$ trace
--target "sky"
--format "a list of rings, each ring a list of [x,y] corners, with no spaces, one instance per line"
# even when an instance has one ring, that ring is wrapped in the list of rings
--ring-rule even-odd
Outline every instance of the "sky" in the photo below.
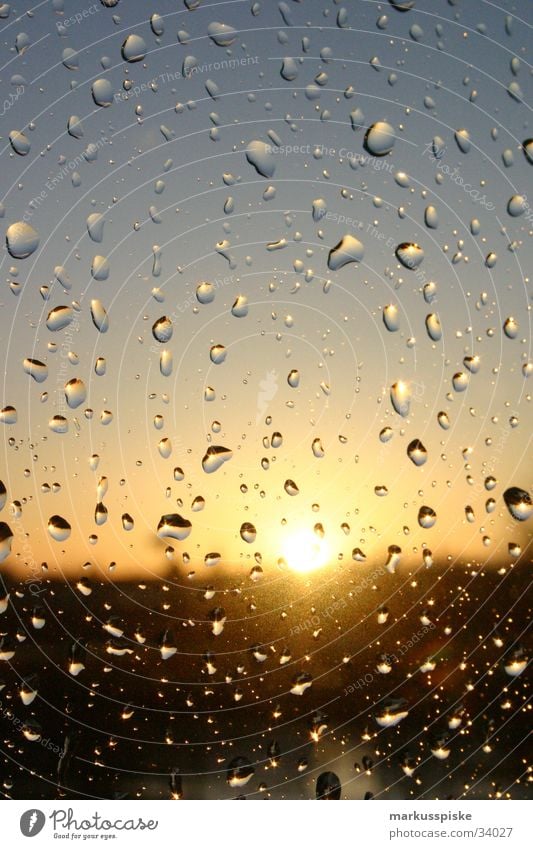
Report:
[[[494,557],[506,548],[509,516],[500,496],[509,485],[529,491],[529,389],[522,370],[530,359],[530,289],[526,256],[532,216],[508,214],[507,201],[518,194],[526,205],[529,162],[521,146],[528,135],[528,108],[510,87],[530,85],[523,27],[487,6],[443,4],[437,13],[425,3],[413,15],[373,3],[359,3],[356,20],[339,27],[336,4],[295,4],[285,26],[276,4],[265,4],[255,17],[246,3],[232,2],[190,10],[162,7],[163,22],[150,25],[144,4],[82,7],[80,20],[50,3],[4,21],[6,92],[24,91],[4,115],[4,227],[20,220],[39,234],[39,247],[25,260],[3,253],[3,334],[7,342],[3,402],[18,409],[18,424],[6,427],[5,471],[9,499],[23,504],[21,520],[38,556],[71,570],[90,557],[101,567],[121,556],[121,571],[157,569],[164,546],[154,534],[161,516],[175,512],[194,522],[186,551],[197,562],[214,549],[231,565],[250,556],[238,533],[244,520],[257,527],[257,548],[271,561],[283,555],[284,539],[323,523],[332,557],[363,541],[374,553],[403,541],[409,556],[422,547],[478,558]],[[347,234],[357,237],[364,247],[364,258],[331,272],[327,255]],[[375,156],[365,144],[368,127],[387,121],[394,142],[389,154]],[[102,475],[109,480],[107,525],[95,528],[91,493]],[[231,449],[232,461],[207,477],[200,462],[210,444]],[[464,356],[479,356],[481,365],[464,392],[453,391],[452,376],[465,370]],[[46,532],[51,515],[64,517],[74,532],[61,550]],[[412,398],[408,416],[397,415],[389,391],[400,380],[409,385]],[[246,158],[247,147],[254,139],[270,146],[265,177]],[[84,381],[86,399],[74,411],[65,403],[64,386],[72,378]],[[403,243],[420,245],[424,258],[417,268],[402,265],[394,251]],[[72,322],[59,331],[46,328],[47,315],[57,306],[70,306]],[[219,47],[207,33],[216,15],[236,30]],[[405,452],[413,438],[423,442],[429,457],[423,468],[414,467]],[[490,472],[498,479],[495,513],[486,515],[484,481]],[[427,503],[439,516],[432,533],[421,533],[416,514]],[[124,62],[120,49],[128,38],[141,38],[143,60]],[[42,385],[22,370],[25,357],[45,363],[49,373]],[[97,332],[89,309],[96,298],[108,313],[108,333]],[[173,335],[167,344],[156,341],[151,328],[164,315],[171,319]],[[103,215],[101,242],[92,241],[86,223],[89,215]],[[21,156],[8,141],[10,131],[23,132],[30,149]],[[441,339],[431,339],[425,326],[427,314],[439,316]],[[213,302],[200,304],[195,291],[201,282],[212,283]],[[93,257],[106,257],[105,281],[91,276]],[[68,419],[68,433],[56,434],[48,425],[55,414]],[[94,85],[109,85],[107,108],[94,102]],[[235,317],[230,311],[238,295],[248,299],[247,316]],[[382,308],[394,305],[398,330],[387,330]],[[224,363],[212,364],[209,350],[218,343],[227,349]],[[171,375],[160,375],[160,351],[174,358]],[[275,431],[284,437],[278,452],[262,446]],[[509,316],[519,323],[514,339],[507,338],[502,327]],[[191,517],[191,502],[198,495],[207,501],[203,513]],[[120,518],[126,511],[136,520],[133,532],[123,532]],[[160,457],[159,440],[170,440],[171,456]],[[286,479],[297,482],[298,497],[285,494]],[[435,283],[431,304],[422,296],[425,283]],[[320,438],[326,456],[316,459],[311,448]],[[41,486],[55,483],[61,490],[44,498]],[[437,413],[449,415],[450,430],[439,427]],[[463,509],[471,503],[477,520],[470,525]],[[385,426],[394,432],[387,445],[378,436]],[[462,151],[454,135],[461,129],[468,137]],[[292,369],[300,374],[297,388],[286,382]],[[96,472],[87,462],[94,453],[101,458]],[[111,424],[101,424],[102,410],[113,413]],[[428,206],[434,211],[433,228],[425,223]],[[214,389],[214,401],[204,401],[205,386]],[[173,480],[176,465],[184,470],[184,481]],[[351,541],[339,529],[344,521],[351,527]],[[496,265],[487,269],[487,254],[496,253]],[[73,116],[82,126],[68,134]],[[355,47],[362,37],[368,56]],[[154,245],[160,255],[154,277]]]

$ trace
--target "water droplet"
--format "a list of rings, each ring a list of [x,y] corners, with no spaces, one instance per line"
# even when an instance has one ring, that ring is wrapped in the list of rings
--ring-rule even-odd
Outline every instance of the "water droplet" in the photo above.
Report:
[[[99,332],[106,333],[109,328],[109,321],[107,313],[101,301],[97,299],[93,299],[90,304],[91,316],[94,325]]]
[[[199,303],[204,305],[213,302],[215,295],[215,288],[212,283],[206,282],[202,282],[197,286],[196,291],[196,297]]]
[[[247,297],[244,295],[238,295],[233,304],[231,310],[233,316],[238,318],[247,317],[249,309]]]
[[[245,542],[250,544],[254,542],[256,538],[257,532],[255,527],[252,523],[246,522],[241,525],[240,532],[240,536]]]
[[[458,372],[453,375],[452,380],[453,389],[457,392],[461,392],[465,391],[468,386],[469,380],[468,375],[463,372]]]
[[[533,139],[527,139],[522,143],[522,147],[525,156],[529,163],[533,165]]]
[[[328,258],[328,268],[331,270],[337,270],[349,263],[362,261],[364,254],[364,246],[359,240],[350,234],[346,234],[336,246],[330,250]]]
[[[106,257],[99,255],[93,257],[91,268],[91,274],[94,279],[99,281],[103,281],[108,279],[110,271],[109,263]]]
[[[409,416],[410,402],[412,395],[412,390],[408,383],[402,381],[398,381],[391,386],[390,394],[391,402],[395,410],[400,416],[405,417]]]
[[[171,441],[167,436],[159,441],[158,445],[158,449],[159,453],[162,458],[167,459],[171,456],[172,452],[172,446]]]
[[[300,379],[300,375],[298,370],[294,369],[288,374],[287,381],[290,387],[295,388],[299,386]]]
[[[456,142],[461,152],[467,154],[471,147],[470,135],[467,129],[460,129],[454,132],[454,137]]]
[[[207,28],[208,37],[218,46],[230,46],[236,40],[237,34],[236,30],[226,24],[218,22],[211,22]]]
[[[241,787],[247,784],[254,774],[255,770],[248,759],[244,757],[236,757],[229,763],[226,776],[227,783],[231,787]]]
[[[429,337],[434,341],[439,341],[442,337],[442,330],[439,318],[437,314],[433,313],[427,315],[425,320],[426,328]]]
[[[390,332],[394,332],[398,331],[400,326],[399,317],[399,311],[397,306],[393,304],[388,304],[383,309],[383,321],[386,327]]]
[[[18,155],[23,156],[27,155],[30,152],[31,146],[29,139],[25,134],[16,130],[14,130],[9,133],[9,140],[13,149]]]
[[[475,374],[479,371],[481,364],[480,356],[465,356],[463,359],[463,363],[470,373]]]
[[[6,406],[0,410],[0,423],[7,425],[12,425],[17,423],[18,415],[16,409],[12,406]]]
[[[202,459],[202,467],[205,473],[210,474],[218,470],[223,464],[231,459],[234,453],[229,449],[222,446],[209,446],[206,453]]]
[[[46,364],[38,360],[30,358],[25,358],[23,362],[23,366],[25,373],[29,375],[38,383],[44,382],[48,376],[48,368]]]
[[[325,455],[325,451],[323,447],[322,442],[320,438],[315,438],[312,443],[312,449],[313,453],[316,458],[323,458]]]
[[[316,800],[340,800],[342,788],[340,780],[336,774],[329,771],[327,771],[320,774],[317,779],[315,791]]]
[[[427,460],[427,450],[420,440],[414,439],[409,444],[407,450],[407,455],[416,466],[423,466]]]
[[[527,202],[525,197],[520,195],[514,194],[509,200],[507,206],[507,211],[510,216],[515,217],[519,217],[527,210],[528,206]]]
[[[285,57],[282,62],[282,66],[280,72],[281,76],[288,81],[293,81],[297,78],[298,74],[298,67],[296,61],[291,57]]]
[[[0,563],[4,561],[8,557],[11,552],[11,548],[13,537],[13,533],[10,527],[4,522],[0,522]]]
[[[405,718],[408,716],[408,710],[405,709],[405,702],[402,698],[385,705],[383,709],[379,710],[376,714],[375,718],[378,725],[383,728],[394,727]]]
[[[173,333],[173,327],[172,320],[167,316],[162,316],[152,325],[152,333],[154,338],[161,343],[168,343],[172,337]]]
[[[276,164],[274,155],[272,154],[268,145],[261,141],[257,140],[253,140],[248,145],[246,149],[246,157],[248,161],[256,170],[258,174],[268,179],[272,177],[275,171]]]
[[[64,416],[58,415],[54,415],[49,421],[48,425],[51,431],[59,434],[68,433],[68,420]]]
[[[406,268],[413,270],[417,268],[420,265],[424,258],[424,252],[421,247],[414,243],[405,242],[398,245],[395,252],[398,259]]]
[[[71,533],[71,525],[62,517],[58,515],[53,515],[48,521],[48,531],[51,537],[58,542],[62,542],[68,539]]]
[[[437,516],[434,510],[430,507],[426,506],[422,506],[419,510],[418,515],[418,523],[422,528],[427,529],[433,527],[437,520]]]
[[[39,244],[39,236],[36,230],[30,225],[22,221],[19,221],[9,226],[6,233],[6,240],[7,248],[12,257],[19,259],[23,259],[29,257],[37,248]]]
[[[312,204],[312,216],[314,221],[317,222],[321,220],[327,213],[327,205],[325,200],[321,198],[314,200]]]
[[[299,494],[299,489],[295,482],[291,479],[287,479],[284,484],[284,488],[286,493],[291,496],[295,496]]]
[[[110,106],[113,102],[113,88],[110,82],[102,77],[93,82],[91,90],[93,99],[96,105],[104,107]]]
[[[210,352],[210,358],[213,363],[217,365],[221,364],[225,361],[227,354],[227,350],[222,344],[218,344],[211,347]]]
[[[298,674],[292,679],[291,686],[290,690],[291,694],[300,696],[304,694],[306,690],[310,688],[313,682],[312,677],[309,673],[302,672]]]
[[[388,547],[388,553],[387,560],[385,566],[389,573],[394,574],[398,565],[399,565],[401,557],[401,548],[396,545],[392,545]]]
[[[412,9],[415,4],[415,0],[389,0],[392,6],[402,12],[408,11]]]
[[[144,39],[140,36],[136,34],[129,34],[123,43],[121,50],[123,59],[128,62],[132,63],[141,61],[145,58],[146,52],[146,45]]]
[[[425,219],[425,223],[428,228],[434,229],[438,229],[438,214],[436,208],[432,205],[428,205],[425,210],[424,217]]]
[[[157,36],[163,36],[165,27],[164,22],[164,18],[160,15],[156,13],[153,13],[150,18],[150,25],[153,33]]]
[[[71,409],[75,409],[85,402],[87,395],[85,384],[80,378],[73,378],[66,383],[64,388],[65,396],[68,405]]]
[[[99,213],[92,213],[87,218],[86,224],[88,233],[92,241],[96,243],[101,243],[103,239],[103,234],[105,222],[105,219],[103,215]]]
[[[506,336],[510,339],[514,339],[518,336],[519,328],[517,321],[512,317],[508,317],[505,321],[503,327],[504,332]]]
[[[533,514],[533,503],[531,497],[528,492],[518,487],[511,487],[504,491],[503,495],[504,501],[512,517],[518,521],[527,521]]]
[[[49,330],[53,332],[56,332],[61,330],[68,326],[73,320],[73,309],[67,306],[59,306],[52,309],[47,316],[46,325]]]
[[[157,528],[157,535],[161,538],[170,538],[181,541],[185,540],[190,535],[192,528],[191,522],[185,519],[177,513],[162,515]]]
[[[366,134],[364,144],[369,153],[375,156],[384,156],[390,152],[394,147],[395,139],[394,128],[388,123],[384,121],[380,121],[371,125]]]

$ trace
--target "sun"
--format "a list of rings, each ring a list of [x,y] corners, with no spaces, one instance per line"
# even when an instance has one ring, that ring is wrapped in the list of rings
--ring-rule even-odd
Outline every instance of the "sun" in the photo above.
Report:
[[[310,529],[303,529],[287,536],[283,542],[281,552],[288,567],[295,572],[306,573],[313,571],[327,564],[331,554],[330,547],[324,538],[320,537]]]

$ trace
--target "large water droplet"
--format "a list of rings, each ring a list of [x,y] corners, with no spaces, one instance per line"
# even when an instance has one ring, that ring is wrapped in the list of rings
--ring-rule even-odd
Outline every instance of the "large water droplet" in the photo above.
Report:
[[[99,281],[108,280],[110,269],[109,263],[106,257],[99,255],[93,257],[91,268],[91,274],[94,279]]]
[[[218,470],[223,464],[231,459],[234,453],[229,449],[222,446],[209,446],[206,453],[202,459],[202,467],[205,473],[210,474]]]
[[[518,521],[525,521],[533,515],[533,503],[531,497],[528,492],[518,487],[510,487],[504,491],[503,496],[506,505],[512,517]]]
[[[284,488],[286,493],[291,496],[295,496],[299,494],[299,489],[295,482],[291,479],[287,479],[284,484]]]
[[[317,779],[315,791],[316,800],[340,800],[342,788],[339,777],[334,773],[330,771],[327,771],[320,774]]]
[[[162,515],[157,528],[157,535],[161,538],[172,538],[180,541],[184,540],[190,535],[192,528],[192,523],[177,513]]]
[[[312,443],[312,449],[313,453],[316,458],[323,458],[325,455],[325,451],[323,447],[322,442],[320,438],[315,438]]]
[[[365,146],[369,153],[375,156],[383,156],[390,152],[394,147],[395,139],[394,128],[388,123],[384,121],[380,121],[373,124],[368,130],[365,137]]]
[[[424,252],[421,247],[414,243],[404,242],[399,245],[396,249],[396,255],[399,261],[407,268],[413,270],[417,268],[420,265],[424,258]]]
[[[4,561],[9,555],[11,551],[11,547],[13,538],[13,534],[10,527],[5,522],[0,522],[0,563]]]
[[[438,214],[436,208],[432,205],[428,205],[425,210],[424,217],[426,226],[431,229],[438,229]]]
[[[221,344],[217,344],[212,346],[210,350],[210,358],[213,363],[217,365],[222,364],[225,360],[227,355],[227,351],[225,347]]]
[[[38,383],[44,382],[48,376],[48,368],[46,364],[38,360],[30,358],[24,358],[23,365],[24,371],[34,379]]]
[[[412,395],[412,390],[408,383],[404,381],[397,381],[391,387],[390,396],[392,404],[395,410],[400,416],[405,417],[409,416],[410,402]]]
[[[218,46],[230,46],[236,40],[237,34],[236,30],[226,24],[214,21],[208,25],[207,30],[209,38]]]
[[[102,303],[99,299],[93,299],[90,304],[91,316],[94,326],[102,333],[106,333],[109,328],[109,321],[107,313]]]
[[[152,333],[157,342],[164,343],[168,343],[172,337],[173,333],[173,327],[172,320],[166,316],[162,316],[153,324]]]
[[[196,297],[199,303],[203,304],[203,305],[211,303],[215,297],[215,288],[212,283],[206,282],[201,282],[196,289]]]
[[[266,178],[271,178],[274,174],[276,165],[274,155],[271,153],[269,145],[259,140],[253,140],[248,145],[246,149],[246,157],[249,163],[256,169],[257,173]]]
[[[503,327],[504,332],[506,336],[510,339],[514,339],[518,336],[519,328],[517,321],[512,317],[508,317],[505,321]]]
[[[429,337],[434,341],[439,341],[442,337],[442,330],[439,318],[437,314],[433,313],[427,315],[425,320],[426,328]]]
[[[241,525],[240,532],[240,536],[245,542],[250,544],[254,542],[256,538],[257,532],[255,527],[251,522],[246,522]]]
[[[397,306],[393,304],[388,304],[383,309],[383,321],[386,327],[390,332],[394,332],[398,331],[400,326],[399,315],[399,311]]]
[[[231,310],[232,315],[238,318],[242,318],[247,316],[249,310],[247,297],[244,295],[238,295],[233,304]]]
[[[424,505],[419,509],[418,516],[418,523],[422,528],[427,529],[433,527],[436,522],[437,518],[436,512],[430,507]]]
[[[66,383],[64,388],[65,396],[68,405],[71,409],[75,409],[85,402],[87,395],[85,384],[80,378],[73,378]]]
[[[31,146],[29,139],[25,134],[16,130],[14,130],[9,133],[9,140],[13,149],[18,155],[23,156],[27,155],[30,152]]]
[[[423,466],[427,460],[427,450],[420,440],[414,439],[409,444],[407,450],[408,456],[416,466]]]
[[[514,194],[509,200],[507,206],[507,211],[510,216],[514,217],[518,217],[522,215],[528,208],[528,204],[526,199],[523,195]]]
[[[93,82],[91,90],[93,99],[96,105],[104,107],[110,106],[113,102],[113,87],[109,81],[103,78],[99,78]]]
[[[298,370],[294,369],[288,374],[287,381],[290,387],[295,388],[299,386],[300,379],[300,375]]]
[[[48,521],[48,531],[51,537],[58,542],[62,542],[68,539],[71,533],[71,525],[62,517],[58,515],[53,515]]]
[[[227,782],[230,787],[241,787],[247,784],[254,774],[254,768],[246,757],[236,757],[229,763],[226,778]]]
[[[123,43],[121,49],[122,55],[125,61],[132,63],[140,61],[145,58],[146,52],[146,45],[144,39],[140,36],[136,34],[129,34]]]
[[[59,306],[52,309],[47,316],[46,325],[49,330],[55,332],[62,330],[72,322],[73,318],[73,311],[71,307],[65,306]]]
[[[99,213],[92,213],[87,218],[86,224],[89,235],[92,241],[96,243],[102,242],[105,219],[103,215]]]

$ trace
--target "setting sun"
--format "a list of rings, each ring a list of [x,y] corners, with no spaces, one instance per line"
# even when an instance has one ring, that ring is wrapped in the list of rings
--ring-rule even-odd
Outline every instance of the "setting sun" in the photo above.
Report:
[[[320,537],[310,529],[303,529],[290,535],[283,541],[282,550],[282,555],[289,569],[302,573],[313,571],[327,564],[331,553],[330,548],[325,539]]]

